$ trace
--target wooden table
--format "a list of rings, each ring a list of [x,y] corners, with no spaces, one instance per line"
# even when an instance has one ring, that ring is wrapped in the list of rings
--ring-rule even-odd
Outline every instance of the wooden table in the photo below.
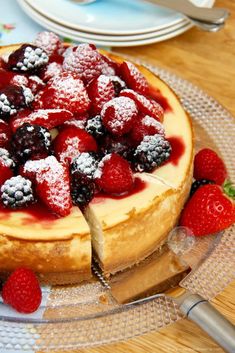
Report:
[[[232,0],[219,0],[215,3],[221,7],[225,7],[230,9],[232,14],[224,30],[215,34],[202,32],[196,29],[192,29],[184,34],[168,41],[147,46],[130,48],[121,48],[115,49],[121,53],[126,54],[143,59],[147,62],[164,67],[178,74],[204,89],[207,93],[215,98],[231,112],[235,116],[235,30],[235,2]],[[95,348],[70,351],[70,353],[141,353],[151,352],[162,353],[219,353],[224,352],[209,337],[192,323],[186,320],[181,321],[167,328],[163,329],[158,332],[149,334],[123,342],[117,343]],[[235,324],[235,282],[234,282],[212,301],[217,308],[230,320]]]

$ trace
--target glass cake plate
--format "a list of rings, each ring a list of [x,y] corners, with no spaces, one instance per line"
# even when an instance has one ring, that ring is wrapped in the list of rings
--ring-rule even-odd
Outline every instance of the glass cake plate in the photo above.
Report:
[[[34,315],[23,316],[12,313],[0,311],[0,351],[15,350],[22,352],[42,350],[73,349],[98,345],[126,339],[152,331],[158,330],[177,321],[182,317],[177,306],[172,299],[163,293],[154,298],[148,298],[140,303],[128,305],[120,305],[115,302],[110,294],[109,289],[99,280],[78,285],[54,287],[43,287],[43,293],[44,299],[39,311]],[[234,161],[235,149],[233,142],[235,137],[235,125],[232,116],[216,101],[200,89],[189,82],[165,70],[147,65],[144,65],[157,74],[170,85],[180,98],[185,108],[192,117],[196,132],[196,142],[206,147],[214,145],[221,155],[227,166],[231,180],[235,181],[235,165]],[[235,277],[235,227],[233,226],[218,237],[215,237],[215,244],[210,254],[192,274],[181,282],[181,286],[210,300],[226,287]]]

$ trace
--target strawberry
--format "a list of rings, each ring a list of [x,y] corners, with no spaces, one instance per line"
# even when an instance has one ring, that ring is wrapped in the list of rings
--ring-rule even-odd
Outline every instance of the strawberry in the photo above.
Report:
[[[81,44],[77,46],[72,48],[68,48],[64,54],[65,58],[63,64],[63,69],[67,71],[76,73],[85,83],[89,83],[93,79],[97,77],[102,74],[115,75],[115,70],[111,66],[96,49],[95,45],[87,44]]]
[[[148,95],[149,91],[149,88],[148,83],[146,79],[136,66],[130,62],[126,61],[125,61],[121,64],[120,69],[120,75],[126,83],[129,88],[140,94],[144,95]]]
[[[39,125],[46,128],[50,130],[51,129],[55,127],[64,123],[64,122],[73,118],[73,114],[70,111],[61,109],[49,109],[45,110],[41,109],[33,111],[29,110],[30,109],[26,109],[21,111],[15,116],[10,119],[10,125],[13,132],[14,132],[21,126],[25,123],[29,123],[35,125]]]
[[[194,162],[194,177],[196,180],[201,179],[208,179],[214,181],[217,185],[222,185],[225,180],[227,176],[227,173],[225,165],[221,158],[217,155],[217,153],[212,150],[208,148],[206,148],[201,150],[196,154]]]
[[[100,114],[104,104],[115,97],[115,91],[114,86],[111,80],[108,76],[102,75],[100,75],[100,76],[91,81],[87,87],[87,89],[88,95],[91,101],[91,113],[92,115],[96,115]]]
[[[130,131],[134,123],[138,113],[137,107],[134,101],[127,97],[117,97],[108,102],[109,103],[104,104],[103,108],[101,112],[101,116],[103,124],[109,132],[117,136],[121,136],[126,133]]]
[[[35,98],[34,105],[34,109],[63,109],[68,110],[73,113],[82,114],[88,111],[90,106],[90,101],[83,83],[75,73],[70,73],[64,72],[49,80],[47,85]]]
[[[10,126],[4,121],[0,119],[0,148],[5,148],[9,147],[10,141],[12,134]]]
[[[35,179],[37,193],[40,198],[47,206],[50,210],[62,217],[67,216],[70,212],[72,204],[70,193],[70,184],[69,171],[67,167],[60,164],[54,156],[50,156],[44,159],[26,162],[23,170],[24,174],[33,179]]]
[[[96,171],[94,176],[96,180],[97,185],[105,192],[111,194],[121,194],[125,193],[129,191],[133,188],[134,183],[134,179],[132,171],[128,162],[123,158],[117,154],[113,153],[105,156],[101,161],[98,166],[98,170]]]
[[[142,140],[143,140],[144,136],[149,136],[153,135],[158,134],[165,136],[165,133],[163,125],[158,121],[151,117],[147,115],[140,118],[137,124],[134,125],[130,133],[130,137],[133,144],[137,146]]]
[[[10,305],[17,311],[21,313],[26,313],[28,314],[36,311],[41,304],[42,296],[41,289],[37,278],[31,270],[27,268],[18,268],[11,274],[3,286],[2,292],[2,296],[4,303]]]
[[[57,157],[62,163],[70,163],[74,157],[75,157],[81,152],[97,152],[97,144],[94,138],[88,133],[86,131],[72,126],[73,127],[68,127],[62,130],[57,136],[54,141],[54,150]]]
[[[137,93],[134,91],[130,89],[126,89],[121,91],[120,96],[128,97],[134,100],[135,101],[140,112],[146,115],[148,115],[152,117],[161,122],[163,121],[164,113],[164,111],[160,104],[159,104],[155,101],[153,99],[149,99],[142,95]]]
[[[63,48],[63,45],[59,37],[55,33],[46,31],[45,31],[38,33],[34,41],[34,44],[38,47],[42,49],[50,56],[54,54],[60,53]]]
[[[191,199],[187,202],[183,211],[181,215],[180,221],[180,225],[190,228],[195,236],[201,236],[216,233],[223,230],[232,225],[235,221],[235,207],[234,202],[227,197],[222,191],[221,186],[208,184],[200,187],[193,195]]]

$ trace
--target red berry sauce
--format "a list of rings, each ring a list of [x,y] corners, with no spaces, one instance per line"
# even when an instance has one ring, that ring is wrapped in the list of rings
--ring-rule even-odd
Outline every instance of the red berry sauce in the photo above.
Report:
[[[177,136],[173,136],[166,139],[170,142],[172,149],[171,155],[170,157],[165,164],[170,163],[177,166],[179,163],[179,162],[185,151],[185,145],[183,140],[182,137]]]
[[[163,95],[160,90],[157,89],[151,86],[150,85],[149,97],[153,99],[158,103],[161,105],[165,112],[168,112],[173,111],[173,110],[169,103],[167,98],[163,96]]]

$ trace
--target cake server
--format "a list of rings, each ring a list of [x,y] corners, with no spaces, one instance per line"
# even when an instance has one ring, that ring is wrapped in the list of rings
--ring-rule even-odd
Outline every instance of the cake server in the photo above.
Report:
[[[115,301],[126,306],[137,305],[152,300],[162,295],[163,291],[167,297],[168,296],[174,300],[182,314],[189,319],[193,321],[212,337],[226,352],[235,353],[235,327],[204,298],[200,295],[187,289],[187,283],[190,282],[193,275],[220,241],[222,234],[198,238],[194,237],[188,228],[182,227],[175,227],[168,236],[168,246],[164,246],[158,254],[153,255],[140,265],[116,275],[107,280],[103,275],[100,269],[94,264],[93,271],[103,285],[112,295]]]

